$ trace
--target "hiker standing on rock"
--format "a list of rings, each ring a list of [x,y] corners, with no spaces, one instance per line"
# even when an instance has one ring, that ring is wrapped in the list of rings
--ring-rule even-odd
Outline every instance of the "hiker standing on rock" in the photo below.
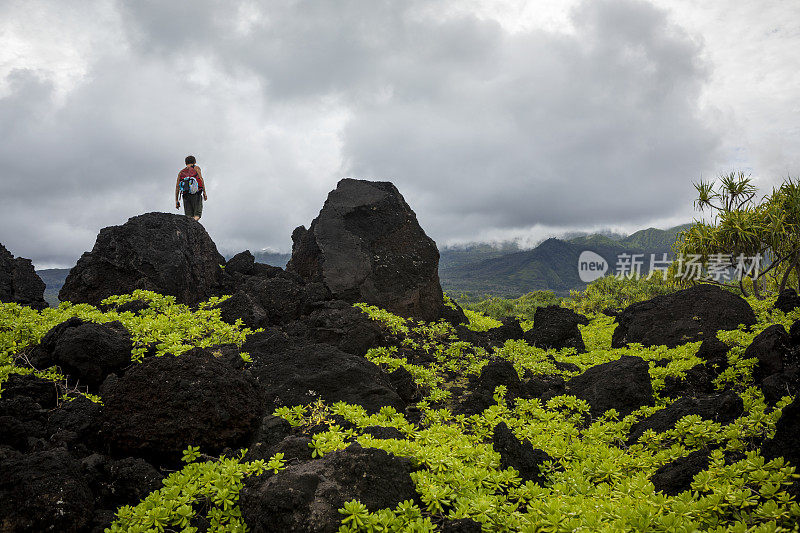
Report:
[[[180,209],[180,195],[183,197],[185,215],[194,218],[194,220],[199,220],[202,214],[203,201],[207,200],[207,196],[202,176],[200,167],[196,166],[196,160],[194,156],[190,155],[185,158],[186,166],[179,172],[176,184],[175,193],[176,209]]]

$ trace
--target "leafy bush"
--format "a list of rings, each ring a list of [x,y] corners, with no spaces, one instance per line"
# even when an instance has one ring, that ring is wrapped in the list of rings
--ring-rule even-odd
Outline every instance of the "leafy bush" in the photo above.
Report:
[[[491,296],[480,300],[476,300],[466,297],[459,300],[459,304],[466,310],[478,312],[497,320],[513,315],[522,321],[532,321],[537,308],[552,305],[560,305],[562,298],[554,295],[553,291],[541,290],[530,292],[516,299],[509,299]]]
[[[33,369],[26,362],[27,349],[38,343],[52,327],[74,316],[94,323],[104,323],[119,320],[131,334],[133,346],[132,361],[140,361],[148,350],[153,350],[155,357],[167,354],[179,355],[195,347],[208,347],[219,344],[235,344],[240,346],[251,331],[238,321],[233,325],[223,322],[220,316],[221,310],[212,308],[225,298],[213,298],[201,304],[195,311],[184,305],[177,304],[174,297],[160,295],[154,292],[138,290],[129,295],[113,296],[103,301],[103,305],[111,308],[106,312],[87,304],[62,303],[58,308],[49,308],[39,311],[10,303],[0,303],[0,394],[2,394],[2,384],[10,373],[28,373],[35,372],[42,377],[60,382],[65,380],[56,369]],[[133,300],[146,303],[147,307],[138,313],[117,311],[118,307]],[[246,361],[247,354],[241,354]]]
[[[242,450],[238,457],[205,458],[198,462],[197,450],[190,446],[184,454],[184,461],[190,463],[181,470],[170,474],[165,480],[162,488],[152,493],[136,506],[123,506],[117,512],[117,518],[110,528],[105,529],[106,533],[136,533],[174,531],[193,533],[199,531],[192,524],[198,508],[207,509],[205,516],[209,524],[208,531],[231,532],[246,532],[247,528],[242,519],[237,500],[245,477],[251,475],[259,475],[266,470],[279,471],[285,468],[281,454],[274,455],[267,464],[264,460],[241,462],[247,450]]]
[[[607,276],[602,277],[589,284],[583,291],[571,290],[569,297],[563,300],[562,305],[583,314],[601,313],[605,308],[624,308],[636,302],[647,300],[659,295],[668,294],[675,291],[679,288],[669,281],[663,279],[662,275],[655,274],[648,279],[646,277],[634,278]]]

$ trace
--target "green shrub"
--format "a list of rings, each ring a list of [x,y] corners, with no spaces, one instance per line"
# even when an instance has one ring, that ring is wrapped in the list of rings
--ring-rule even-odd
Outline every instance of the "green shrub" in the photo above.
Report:
[[[569,297],[563,300],[562,305],[582,314],[589,314],[602,312],[605,308],[624,308],[634,303],[650,299],[656,296],[675,292],[679,288],[670,282],[664,280],[662,275],[654,274],[649,280],[645,277],[635,278],[621,278],[611,275],[602,277],[589,284],[583,291],[571,290]]]

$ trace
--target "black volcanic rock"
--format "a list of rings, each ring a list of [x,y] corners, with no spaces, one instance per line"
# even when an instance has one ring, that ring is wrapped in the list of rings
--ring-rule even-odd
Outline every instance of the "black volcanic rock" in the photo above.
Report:
[[[676,495],[690,488],[691,483],[695,475],[708,468],[710,461],[710,452],[707,450],[697,450],[684,457],[675,460],[659,468],[650,479],[656,490],[672,496]]]
[[[343,178],[329,195],[320,213],[312,222],[308,230],[301,226],[294,231],[292,257],[287,266],[287,270],[298,274],[307,280],[324,282],[335,298],[353,303],[361,301],[381,307],[399,315],[433,321],[445,315],[443,296],[438,275],[439,252],[433,240],[428,237],[418,223],[414,213],[393,184]]]
[[[663,409],[633,425],[629,439],[629,443],[635,443],[649,428],[658,433],[672,429],[681,418],[690,415],[698,415],[702,418],[723,424],[727,424],[733,421],[742,414],[744,406],[743,401],[738,395],[730,391],[725,391],[718,394],[712,394],[693,397],[689,396],[680,398]]]
[[[94,501],[90,488],[80,472],[80,464],[62,448],[24,455],[17,454],[4,458],[0,457],[0,529],[3,533],[56,531],[66,533],[75,533],[84,531],[92,516]]]
[[[694,366],[687,371],[684,376],[667,375],[664,380],[664,387],[661,394],[668,397],[676,397],[680,396],[709,394],[715,391],[714,381],[728,365],[727,359],[716,359],[716,360]]]
[[[766,401],[768,405],[774,405],[785,396],[796,396],[800,390],[800,367],[797,365],[791,365],[782,372],[770,375],[763,379],[759,385],[764,395]]]
[[[783,372],[786,365],[793,359],[790,338],[783,326],[778,323],[770,326],[755,337],[744,353],[744,358],[755,358],[759,361],[753,369],[753,379],[757,384],[770,375]]]
[[[756,323],[756,316],[746,300],[727,290],[707,284],[701,284],[670,294],[658,296],[650,300],[633,304],[622,311],[617,317],[617,325],[612,338],[612,347],[618,348],[630,343],[639,343],[645,346],[665,345],[672,347],[713,337],[717,331],[736,329],[739,324],[752,325]]]
[[[258,384],[248,372],[228,365],[205,350],[196,349],[179,356],[166,355],[147,359],[127,371],[124,376],[103,387],[103,437],[110,449],[120,454],[143,457],[161,462],[175,461],[189,445],[199,446],[203,452],[216,453],[228,446],[234,447],[248,440],[259,427],[263,413],[263,400]]]
[[[538,468],[546,461],[552,461],[551,457],[545,452],[539,449],[534,449],[531,443],[527,441],[520,441],[508,427],[505,422],[500,422],[494,429],[492,444],[494,450],[501,455],[501,467],[505,469],[511,467],[518,471],[523,482],[530,480],[537,482],[543,481],[544,477]]]
[[[787,313],[800,306],[800,297],[795,290],[791,288],[787,288],[782,291],[777,298],[774,307],[786,313]]]
[[[63,445],[69,447],[75,456],[86,454],[88,449],[96,448],[99,444],[98,439],[101,423],[101,406],[83,396],[79,396],[70,401],[64,402],[56,409],[50,413],[47,423],[47,432],[50,436],[50,442],[57,445]]]
[[[411,460],[394,456],[382,450],[363,448],[357,444],[352,444],[348,448],[330,453],[319,459],[293,465],[274,475],[264,475],[247,479],[240,495],[240,505],[243,519],[254,533],[275,532],[334,533],[338,531],[343,517],[338,511],[348,500],[357,499],[373,512],[386,508],[393,508],[399,503],[406,500],[417,500],[416,490],[409,474],[414,470]]]
[[[800,465],[800,445],[798,445],[798,439],[800,439],[800,398],[795,398],[792,403],[783,408],[781,416],[776,425],[776,431],[774,437],[765,442],[762,448],[762,455],[769,460],[779,457],[783,457],[796,467]]]
[[[495,347],[501,347],[509,340],[519,340],[524,338],[525,333],[522,329],[518,319],[515,317],[502,317],[500,326],[484,331],[474,331],[470,329],[465,325],[459,324],[455,326],[455,333],[460,340],[490,350]]]
[[[221,316],[224,321],[231,323],[240,318],[246,326],[254,328],[285,324],[311,311],[314,305],[329,299],[329,293],[321,283],[305,283],[283,276],[277,276],[265,279],[257,276],[249,276],[245,279],[241,279],[234,294],[230,298],[218,305],[221,310]]]
[[[317,302],[315,310],[288,324],[283,328],[298,344],[313,344],[320,343],[332,345],[347,353],[360,356],[364,356],[369,349],[385,344],[383,331],[380,325],[361,310],[341,300],[335,300],[324,302]]]
[[[566,308],[555,305],[537,308],[534,315],[534,323],[532,328],[525,333],[524,338],[529,344],[546,349],[576,348],[578,354],[587,351],[578,327],[578,324],[585,325],[590,322],[586,317]]]
[[[36,273],[29,259],[16,258],[0,243],[0,302],[15,303],[39,310],[49,307],[44,298],[45,284]]]
[[[84,254],[69,274],[59,294],[59,300],[97,305],[107,296],[130,293],[137,289],[151,290],[163,294],[175,296],[179,303],[194,305],[217,293],[221,283],[224,260],[206,231],[200,223],[186,216],[163,213],[149,213],[131,218],[124,225],[102,228],[91,251]]]
[[[507,340],[519,340],[524,338],[524,332],[519,321],[516,317],[503,317],[501,320],[501,325],[497,327],[489,329],[486,333],[489,338],[491,346],[503,346]]]
[[[360,405],[370,412],[376,412],[383,406],[391,406],[402,412],[406,405],[393,387],[389,376],[382,372],[379,367],[363,357],[346,353],[328,344],[312,344],[297,346],[277,332],[269,331],[251,335],[241,348],[250,354],[253,361],[251,371],[258,380],[265,394],[266,405],[269,412],[280,406],[291,406],[313,402],[319,397],[329,402],[343,401]]]
[[[727,361],[727,355],[731,347],[724,343],[715,336],[706,339],[702,342],[696,354],[696,356],[704,361],[721,363],[722,358]]]
[[[102,324],[86,322],[77,317],[73,317],[51,329],[33,351],[31,361],[38,369],[56,365],[75,383],[88,386],[94,392],[109,374],[118,372],[131,363],[132,344],[130,334],[119,321]]]
[[[507,391],[506,398],[510,400],[523,396],[527,396],[522,382],[512,363],[503,359],[497,359],[490,362],[483,367],[479,376],[471,376],[467,387],[468,393],[454,408],[454,413],[471,415],[480,413],[495,403],[494,396],[495,388],[500,385],[505,386]]]
[[[642,406],[654,403],[648,363],[639,357],[624,356],[617,360],[591,367],[581,374],[567,381],[565,394],[573,395],[589,403],[592,417],[597,417],[610,409],[614,409],[623,417]]]
[[[790,327],[789,333],[790,339],[791,344],[795,347],[800,347],[800,320],[796,320]]]

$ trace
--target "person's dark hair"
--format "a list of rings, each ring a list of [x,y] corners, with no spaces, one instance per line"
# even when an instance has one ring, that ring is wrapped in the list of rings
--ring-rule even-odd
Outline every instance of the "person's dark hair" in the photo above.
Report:
[[[194,156],[190,155],[185,158],[185,164],[189,165],[192,164],[196,164],[196,160]]]

